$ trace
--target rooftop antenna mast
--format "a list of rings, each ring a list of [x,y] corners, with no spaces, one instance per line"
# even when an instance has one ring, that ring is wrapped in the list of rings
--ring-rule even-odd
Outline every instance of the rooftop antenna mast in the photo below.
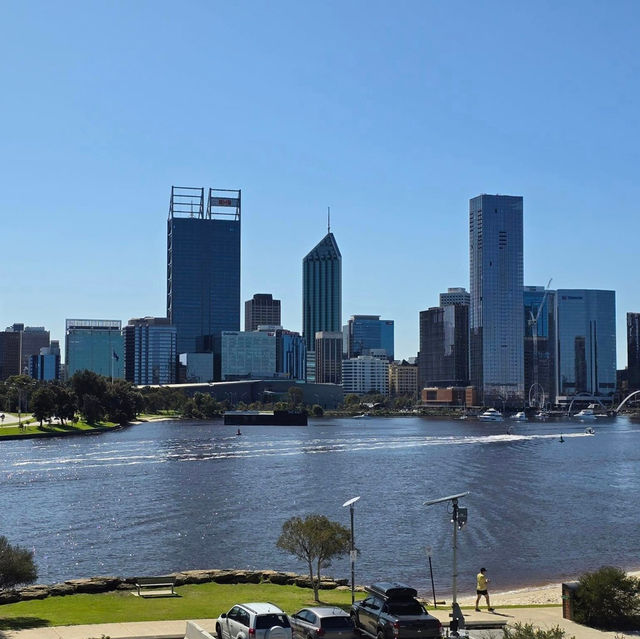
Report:
[[[328,233],[330,233],[330,207],[328,207]]]

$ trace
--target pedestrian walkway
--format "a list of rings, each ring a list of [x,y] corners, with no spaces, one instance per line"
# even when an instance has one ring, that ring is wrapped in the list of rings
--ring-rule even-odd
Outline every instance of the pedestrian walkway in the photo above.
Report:
[[[157,621],[50,627],[39,628],[16,631],[0,631],[0,639],[100,639],[105,636],[114,639],[184,639],[186,620],[178,621]],[[529,623],[541,629],[550,629],[558,626],[565,631],[565,639],[591,639],[638,638],[638,633],[604,632],[582,626],[562,617],[562,607],[514,608],[497,609],[494,613],[463,610],[467,625],[475,627],[468,629],[469,637],[483,637],[483,628],[495,628],[505,622],[510,625],[520,622],[524,624]],[[449,619],[449,608],[439,608],[428,611],[438,618],[444,626],[448,627]],[[194,620],[204,629],[214,635],[215,619]]]

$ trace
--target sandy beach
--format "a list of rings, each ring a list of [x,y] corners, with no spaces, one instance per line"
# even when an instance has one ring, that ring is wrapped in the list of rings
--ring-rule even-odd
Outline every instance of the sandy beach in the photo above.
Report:
[[[537,587],[530,587],[509,591],[491,590],[491,580],[489,583],[489,593],[492,606],[496,607],[510,605],[537,605],[562,604],[562,586],[561,582]],[[458,598],[459,603],[463,606],[474,605],[476,597],[472,595],[470,596],[463,596]],[[626,574],[636,577],[640,577],[640,571],[633,571]],[[482,608],[486,607],[486,602],[483,596],[480,603]]]

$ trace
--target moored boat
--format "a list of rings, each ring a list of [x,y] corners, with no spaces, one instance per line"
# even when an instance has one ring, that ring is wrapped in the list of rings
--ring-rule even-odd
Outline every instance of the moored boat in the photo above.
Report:
[[[501,422],[504,418],[501,412],[493,408],[489,408],[478,416],[478,420],[485,422]]]
[[[526,422],[529,420],[528,419],[524,411],[520,411],[510,417],[511,421]]]

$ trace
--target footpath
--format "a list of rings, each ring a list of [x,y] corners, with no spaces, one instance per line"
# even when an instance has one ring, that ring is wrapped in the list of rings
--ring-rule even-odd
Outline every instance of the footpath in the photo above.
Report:
[[[542,629],[550,629],[558,626],[565,631],[565,639],[607,639],[638,638],[639,633],[627,634],[620,632],[604,632],[582,626],[562,617],[562,608],[558,606],[553,607],[513,608],[497,609],[494,613],[463,610],[467,624],[467,634],[472,639],[480,639],[488,636],[488,629],[496,629],[505,624],[512,625],[519,622],[523,624],[528,623]],[[0,631],[0,639],[102,639],[108,637],[112,639],[183,639],[185,635],[186,620],[157,621],[50,627],[45,627],[16,631]],[[444,608],[428,611],[440,620],[444,627],[448,627],[449,619],[449,609]],[[215,619],[199,619],[195,622],[214,636]]]

